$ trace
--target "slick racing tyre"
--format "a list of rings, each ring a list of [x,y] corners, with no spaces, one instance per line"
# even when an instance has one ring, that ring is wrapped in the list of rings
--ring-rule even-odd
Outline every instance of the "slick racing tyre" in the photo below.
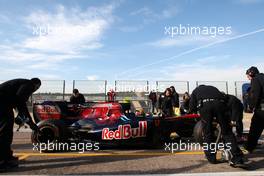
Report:
[[[45,144],[49,143],[53,143],[60,142],[64,141],[67,134],[66,133],[66,128],[64,123],[60,120],[49,119],[49,120],[40,121],[37,125],[39,129],[38,131],[33,131],[31,137],[32,143],[45,143]]]
[[[198,143],[202,145],[204,141],[204,137],[203,132],[204,125],[201,120],[197,122],[194,128],[193,132],[194,140]],[[218,123],[214,123],[213,126],[213,130],[214,134],[212,143],[213,142],[216,143],[219,143],[221,139],[221,129]]]

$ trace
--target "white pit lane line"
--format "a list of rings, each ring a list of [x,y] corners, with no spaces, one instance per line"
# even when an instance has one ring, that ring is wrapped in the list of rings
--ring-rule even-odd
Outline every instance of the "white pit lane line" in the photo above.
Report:
[[[264,175],[264,171],[247,171],[243,172],[223,172],[207,173],[201,173],[185,174],[168,174],[171,176],[175,176],[173,175],[178,176],[243,176],[241,175],[246,176],[262,176]]]

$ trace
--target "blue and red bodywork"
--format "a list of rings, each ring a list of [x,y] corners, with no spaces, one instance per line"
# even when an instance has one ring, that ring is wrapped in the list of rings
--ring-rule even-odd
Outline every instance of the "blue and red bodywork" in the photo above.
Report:
[[[182,116],[161,118],[150,115],[142,116],[137,116],[133,113],[125,114],[122,109],[122,104],[115,102],[91,103],[78,106],[65,102],[46,102],[34,105],[34,114],[35,120],[40,122],[50,119],[55,119],[63,122],[64,126],[70,133],[69,138],[72,137],[80,139],[95,141],[102,143],[123,143],[147,142],[151,142],[158,133],[161,138],[165,137],[167,138],[172,132],[176,132],[179,136],[186,137],[192,136],[194,126],[200,118],[198,114],[187,114]]]

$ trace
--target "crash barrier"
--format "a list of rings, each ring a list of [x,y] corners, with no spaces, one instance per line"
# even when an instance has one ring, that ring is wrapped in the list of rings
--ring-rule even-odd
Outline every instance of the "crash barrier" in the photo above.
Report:
[[[107,81],[105,80],[73,80],[73,89],[77,88],[79,91],[80,92],[84,95],[87,100],[98,101],[106,101],[107,87]],[[69,99],[69,97],[66,98]]]
[[[219,90],[223,92],[228,93],[228,82],[226,81],[196,81],[196,86],[203,85],[210,85],[214,86],[219,89]]]

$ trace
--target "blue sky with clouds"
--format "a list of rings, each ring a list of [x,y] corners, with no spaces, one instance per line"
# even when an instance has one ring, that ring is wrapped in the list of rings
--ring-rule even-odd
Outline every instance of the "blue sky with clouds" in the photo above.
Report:
[[[264,68],[263,64],[264,26],[264,0],[226,0],[222,1],[198,0],[165,0],[161,1],[155,0],[120,0],[116,1],[104,0],[57,0],[44,0],[40,1],[32,0],[18,1],[0,0],[0,53],[1,69],[0,80],[5,80],[17,77],[39,77],[43,79],[83,80],[87,79],[91,80],[95,79],[112,80],[118,79],[169,80],[245,80],[245,69],[252,65],[257,65],[262,72]],[[218,35],[214,37],[209,35],[176,35],[172,37],[165,33],[165,27],[171,27],[180,25],[194,27],[231,27],[232,33],[227,35]],[[49,31],[40,35],[36,32],[40,27]]]

